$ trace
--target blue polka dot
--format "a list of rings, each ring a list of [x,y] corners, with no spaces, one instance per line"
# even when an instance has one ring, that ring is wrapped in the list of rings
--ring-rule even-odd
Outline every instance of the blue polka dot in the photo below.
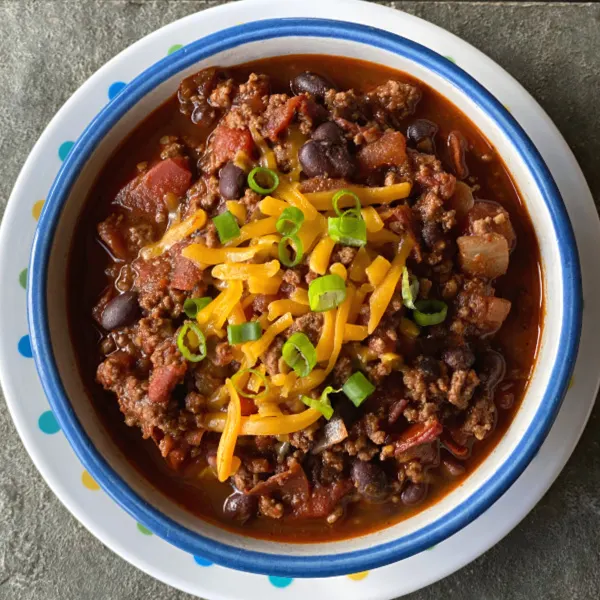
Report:
[[[48,410],[41,414],[38,420],[38,424],[39,428],[43,433],[51,435],[56,433],[60,431],[60,427],[52,411]]]
[[[288,586],[293,582],[292,578],[272,576],[269,576],[269,580],[272,585],[278,588],[284,588]]]
[[[203,567],[207,567],[212,565],[214,564],[210,561],[202,557],[194,555],[194,561],[199,565]]]
[[[111,84],[108,90],[108,96],[111,101],[114,98],[125,88],[126,84],[127,83],[120,81],[118,81]]]
[[[58,150],[58,155],[61,161],[64,161],[69,153],[75,142],[71,141],[66,141],[61,144]]]
[[[29,335],[25,335],[21,337],[18,343],[18,350],[21,355],[26,358],[32,358],[32,351],[31,346],[30,339]]]

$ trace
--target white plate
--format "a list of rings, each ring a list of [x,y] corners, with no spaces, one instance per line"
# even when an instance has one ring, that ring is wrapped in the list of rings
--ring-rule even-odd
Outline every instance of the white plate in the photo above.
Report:
[[[34,148],[17,181],[6,212],[0,236],[0,280],[4,283],[0,297],[0,375],[11,414],[27,450],[51,488],[70,510],[93,534],[125,559],[155,577],[182,590],[211,599],[262,598],[260,600],[341,597],[350,600],[388,599],[414,591],[447,575],[479,556],[509,532],[531,509],[555,479],[574,448],[589,415],[599,385],[593,346],[600,333],[600,287],[594,275],[593,257],[597,255],[600,225],[589,189],[567,145],[542,109],[508,74],[481,53],[449,33],[419,19],[385,7],[347,0],[247,0],[200,12],[153,33],[124,51],[90,78],[59,111]],[[453,59],[492,92],[509,108],[540,150],[565,199],[581,255],[585,307],[582,339],[573,382],[560,414],[545,444],[520,479],[492,508],[466,528],[429,551],[384,568],[348,577],[294,580],[253,575],[212,566],[177,549],[141,528],[104,494],[83,470],[63,435],[59,433],[35,373],[27,336],[23,269],[28,263],[29,249],[35,226],[35,217],[70,144],[106,102],[124,84],[173,49],[220,29],[259,18],[296,16],[334,18],[372,25],[405,36]]]

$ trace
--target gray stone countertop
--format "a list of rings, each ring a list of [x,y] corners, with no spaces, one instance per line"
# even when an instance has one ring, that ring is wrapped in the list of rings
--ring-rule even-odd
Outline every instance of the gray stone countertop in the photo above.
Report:
[[[0,0],[0,152],[3,176],[0,181],[0,206],[3,211],[13,184],[26,157],[49,120],[74,91],[106,61],[144,35],[183,16],[222,2],[206,0],[53,0]],[[589,2],[474,2],[466,1],[411,1],[383,2],[443,26],[487,53],[521,82],[542,105],[567,139],[586,175],[596,202],[600,202],[600,76],[600,4]],[[440,582],[409,596],[410,600],[452,599],[457,600],[597,600],[600,596],[600,406],[596,407],[578,448],[557,481],[531,514],[498,545],[466,568]],[[4,403],[0,403],[0,600],[108,600],[158,598],[165,600],[183,600],[191,597],[158,582],[121,560],[86,531],[52,494],[32,464],[12,424]]]

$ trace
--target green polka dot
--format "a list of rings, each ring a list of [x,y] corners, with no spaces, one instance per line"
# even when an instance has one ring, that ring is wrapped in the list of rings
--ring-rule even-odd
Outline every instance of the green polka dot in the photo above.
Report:
[[[173,45],[168,49],[167,54],[169,55],[183,48],[183,45],[181,44],[177,44]]]
[[[23,289],[26,289],[27,277],[27,271],[28,273],[27,267],[20,272],[19,277],[19,283]]]
[[[137,523],[137,528],[139,531],[141,533],[147,536],[149,536],[153,535],[151,531],[140,523]]]
[[[451,62],[455,64],[458,62],[451,56],[447,55],[443,57],[445,58]]]

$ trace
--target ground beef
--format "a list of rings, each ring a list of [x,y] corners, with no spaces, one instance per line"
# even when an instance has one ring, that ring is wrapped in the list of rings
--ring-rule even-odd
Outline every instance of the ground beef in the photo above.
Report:
[[[323,316],[319,313],[308,313],[295,319],[293,324],[287,331],[289,335],[291,335],[296,332],[301,332],[306,334],[314,346],[317,345],[321,336],[321,332],[323,323]]]

